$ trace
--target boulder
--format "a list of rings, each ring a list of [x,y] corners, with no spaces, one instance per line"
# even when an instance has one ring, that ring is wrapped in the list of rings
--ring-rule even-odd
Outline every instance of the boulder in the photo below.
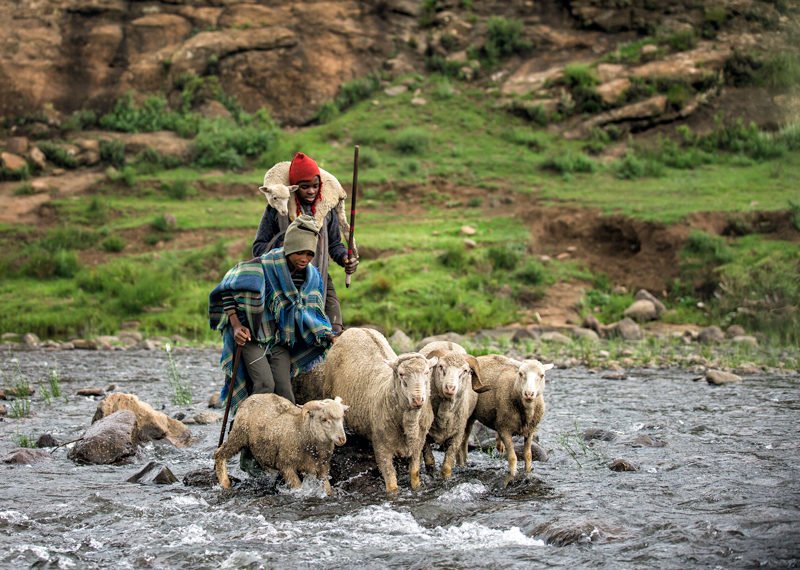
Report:
[[[100,464],[115,464],[123,461],[135,455],[137,438],[136,416],[133,412],[126,410],[120,410],[100,419],[92,424],[68,454],[69,458],[77,463]]]
[[[642,330],[638,324],[630,318],[626,317],[605,329],[607,336],[612,337],[618,337],[628,341],[637,341],[643,339],[643,334]]]
[[[25,169],[27,166],[27,161],[22,157],[16,154],[8,152],[2,152],[0,155],[0,167],[1,167],[10,172],[16,172]]]
[[[216,412],[209,411],[206,411],[195,414],[192,418],[196,424],[205,425],[221,422],[223,416]]]
[[[600,338],[598,334],[593,330],[589,328],[576,327],[572,332],[573,337],[579,341],[590,342],[598,342]]]
[[[135,474],[127,479],[127,482],[153,485],[154,484],[172,484],[178,481],[170,469],[165,465],[151,461],[145,467]]]
[[[398,329],[387,339],[390,345],[396,353],[401,354],[414,351],[414,346],[413,341],[401,330]]]
[[[697,341],[703,344],[716,344],[725,340],[725,336],[722,330],[717,326],[710,326],[704,328],[699,331]]]
[[[36,445],[37,448],[53,447],[57,447],[61,444],[50,434],[46,433],[41,435],[37,438]]]
[[[2,462],[9,464],[22,464],[27,465],[42,461],[52,460],[51,454],[47,451],[39,449],[21,448],[17,448],[2,458]]]
[[[742,381],[741,377],[733,373],[715,369],[711,369],[706,372],[705,377],[708,383],[714,385],[723,385],[727,384],[738,383]]]
[[[572,344],[572,339],[565,335],[561,333],[553,331],[541,333],[540,340],[544,342],[549,342],[559,344]]]
[[[755,348],[758,347],[758,341],[755,336],[745,335],[737,335],[731,339],[731,343],[745,345]]]
[[[181,422],[169,417],[165,414],[155,410],[148,404],[139,400],[136,395],[121,393],[113,393],[98,403],[93,422],[122,410],[132,411],[136,419],[138,441],[143,442],[154,440],[165,439],[177,447],[183,447],[191,443],[192,437],[190,430]]]
[[[615,459],[608,466],[610,470],[618,472],[633,471],[638,471],[639,467],[633,463],[627,460],[623,459]]]
[[[640,323],[649,321],[656,320],[658,316],[658,312],[656,307],[650,300],[644,299],[635,301],[624,311],[624,316],[632,319]]]
[[[648,291],[645,289],[640,289],[635,295],[635,300],[647,300],[651,302],[654,306],[659,318],[666,310],[664,304]]]

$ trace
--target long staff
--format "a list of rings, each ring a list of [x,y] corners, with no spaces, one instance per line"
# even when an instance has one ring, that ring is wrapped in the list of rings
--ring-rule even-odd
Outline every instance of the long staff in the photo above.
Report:
[[[228,395],[226,407],[224,414],[218,447],[221,447],[224,441],[226,427],[233,397],[234,385],[240,361],[242,349],[241,345],[237,344],[231,376],[227,395]]]
[[[354,255],[354,237],[355,225],[356,207],[358,172],[359,144],[354,146],[354,159],[353,176],[351,201],[350,224],[350,228],[348,244],[348,259],[352,259]],[[351,274],[347,274],[345,280],[346,287],[349,288],[351,280]]]

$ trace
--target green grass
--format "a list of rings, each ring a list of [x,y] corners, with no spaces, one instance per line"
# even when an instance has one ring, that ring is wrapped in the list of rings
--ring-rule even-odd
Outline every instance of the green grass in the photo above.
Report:
[[[631,145],[624,161],[610,162],[600,155],[614,136],[596,131],[589,141],[567,140],[500,107],[483,90],[439,75],[416,78],[425,106],[411,105],[412,92],[392,97],[355,82],[342,92],[341,108],[325,123],[289,132],[259,134],[257,125],[271,125],[267,119],[242,115],[239,134],[234,123],[184,123],[175,115],[157,116],[162,102],[154,101],[145,109],[121,105],[114,116],[119,128],[148,127],[171,120],[182,129],[194,126],[208,135],[193,165],[168,169],[158,156],[108,171],[108,176],[89,196],[60,198],[51,202],[60,225],[48,230],[13,223],[0,226],[0,307],[0,331],[32,331],[47,339],[115,333],[123,320],[139,319],[143,333],[178,334],[202,340],[218,337],[208,327],[205,312],[208,292],[232,264],[246,255],[266,203],[256,189],[274,160],[289,160],[294,152],[304,150],[349,188],[354,144],[361,145],[359,220],[357,234],[363,260],[349,290],[342,285],[343,273],[334,266],[334,275],[348,324],[374,324],[419,335],[455,330],[461,332],[516,322],[525,316],[550,283],[575,278],[597,285],[582,307],[607,323],[618,318],[632,298],[613,295],[582,267],[567,263],[540,264],[527,255],[531,235],[511,207],[493,200],[509,193],[515,201],[585,207],[655,222],[676,223],[695,212],[789,210],[797,215],[797,190],[800,186],[800,138],[796,124],[770,136],[740,124],[722,125],[705,139],[686,130],[650,151]],[[713,258],[717,281],[740,291],[757,290],[763,299],[778,292],[791,301],[795,292],[785,275],[794,262],[794,245],[781,254],[743,239],[730,258]],[[670,319],[746,320],[731,304],[719,306],[715,315],[697,312],[695,291],[680,289],[687,283],[677,284]],[[568,84],[590,96],[595,82],[591,66],[570,66]],[[463,225],[475,226],[477,249],[466,250],[460,230]],[[236,170],[217,168],[227,146],[236,150]],[[410,185],[423,185],[427,193],[409,209],[405,208]],[[460,188],[499,190],[492,197],[464,199]],[[621,60],[631,60],[648,39],[619,49]],[[763,282],[738,259],[746,259],[750,267],[766,267],[774,282]],[[108,162],[121,164],[119,146],[108,146]],[[196,245],[180,239],[188,232],[198,232]],[[175,216],[176,228],[165,225],[166,215]],[[83,263],[92,254],[100,260],[96,265]],[[774,321],[746,321],[775,328]],[[140,253],[158,242],[159,251]]]

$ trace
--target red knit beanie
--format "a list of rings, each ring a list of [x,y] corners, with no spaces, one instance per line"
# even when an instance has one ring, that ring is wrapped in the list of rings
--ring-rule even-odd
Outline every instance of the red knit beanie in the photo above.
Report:
[[[316,176],[320,176],[320,171],[316,162],[308,156],[302,153],[298,152],[291,162],[289,169],[289,184],[294,185],[301,181],[307,180],[311,180]]]

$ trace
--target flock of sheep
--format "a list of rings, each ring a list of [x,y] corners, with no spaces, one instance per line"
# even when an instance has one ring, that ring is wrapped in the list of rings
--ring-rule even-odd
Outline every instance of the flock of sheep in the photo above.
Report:
[[[248,446],[262,467],[277,469],[290,487],[298,487],[301,483],[298,473],[310,473],[322,480],[327,494],[332,494],[328,474],[334,447],[346,443],[344,423],[351,432],[369,440],[388,494],[398,491],[394,457],[409,458],[410,487],[415,490],[421,485],[420,472],[423,460],[428,474],[436,468],[431,445],[438,444],[445,452],[440,474],[445,478],[451,476],[454,465],[465,466],[468,439],[475,420],[496,431],[498,451],[507,455],[510,478],[516,474],[518,462],[511,436],[523,436],[525,473],[532,469],[531,444],[544,413],[545,372],[554,366],[534,360],[517,361],[501,355],[471,356],[458,344],[441,341],[430,343],[418,351],[397,356],[383,335],[372,329],[350,328],[341,335],[330,350],[322,370],[323,399],[297,406],[274,394],[252,395],[240,405],[228,439],[214,453],[216,477],[223,488],[230,488],[226,462],[243,448]]]

